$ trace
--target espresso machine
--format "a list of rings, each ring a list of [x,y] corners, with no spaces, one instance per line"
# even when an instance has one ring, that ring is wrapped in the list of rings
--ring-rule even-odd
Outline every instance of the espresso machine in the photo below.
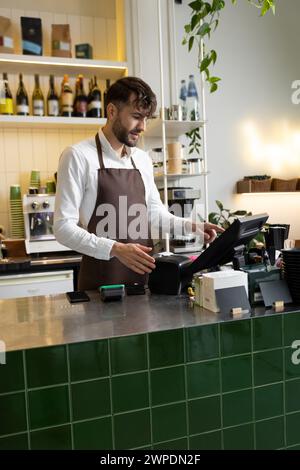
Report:
[[[194,208],[195,200],[199,200],[201,196],[201,191],[190,187],[171,187],[167,188],[167,192],[169,211],[175,215],[180,217],[189,218]],[[187,234],[170,236],[170,250],[175,253],[186,253],[199,252],[202,248],[195,234]],[[162,202],[164,199],[164,191],[162,187],[159,191]]]
[[[23,196],[23,207],[25,231],[25,245],[27,254],[66,251],[70,249],[56,241],[53,231],[54,218],[55,194],[27,194]]]

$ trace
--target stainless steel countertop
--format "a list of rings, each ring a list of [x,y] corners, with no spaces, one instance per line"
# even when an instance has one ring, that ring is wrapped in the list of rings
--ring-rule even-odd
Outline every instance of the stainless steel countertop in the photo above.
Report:
[[[165,296],[153,295],[127,296],[122,301],[103,303],[96,291],[89,292],[90,302],[71,305],[63,294],[24,298],[0,300],[0,340],[5,342],[7,351],[33,348],[121,336],[172,329],[233,320],[228,314],[216,314],[195,306],[191,306],[188,298],[181,296]],[[265,314],[265,308],[255,310],[255,315]],[[291,307],[287,311],[300,311],[300,306],[296,309]],[[249,318],[251,314],[244,314],[242,318]]]

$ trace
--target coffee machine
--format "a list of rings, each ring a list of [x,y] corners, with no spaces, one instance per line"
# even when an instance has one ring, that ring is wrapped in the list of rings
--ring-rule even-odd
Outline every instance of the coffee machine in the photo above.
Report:
[[[194,208],[195,199],[196,200],[200,199],[201,195],[201,191],[190,187],[171,187],[167,189],[168,204],[170,212],[185,218],[189,218]],[[202,247],[199,243],[196,235],[192,233],[188,234],[170,236],[170,250],[175,253],[186,253],[199,252]],[[164,191],[162,187],[159,191],[161,199],[164,200]]]
[[[68,251],[70,249],[58,243],[55,237],[53,231],[54,218],[55,194],[27,194],[23,196],[23,208],[25,231],[25,245],[27,254],[64,251]]]

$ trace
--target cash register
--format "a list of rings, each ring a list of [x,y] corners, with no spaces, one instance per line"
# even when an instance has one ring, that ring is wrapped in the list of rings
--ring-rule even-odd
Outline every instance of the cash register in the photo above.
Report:
[[[173,254],[160,254],[156,255],[156,269],[152,271],[149,277],[148,286],[151,293],[156,294],[178,295],[183,292],[190,284],[194,274],[202,270],[212,268],[216,268],[220,265],[233,261],[235,257],[240,255],[246,244],[256,236],[261,230],[268,218],[268,214],[265,213],[236,219],[226,231],[221,234],[218,238],[193,261],[188,256]]]

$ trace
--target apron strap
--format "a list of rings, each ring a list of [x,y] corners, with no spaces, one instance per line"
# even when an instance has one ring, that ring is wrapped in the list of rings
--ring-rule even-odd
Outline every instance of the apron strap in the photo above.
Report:
[[[98,156],[100,168],[101,170],[105,169],[103,158],[102,150],[100,140],[98,132],[95,137],[96,144]]]
[[[132,165],[135,170],[137,169],[135,164],[131,156],[131,161]]]

